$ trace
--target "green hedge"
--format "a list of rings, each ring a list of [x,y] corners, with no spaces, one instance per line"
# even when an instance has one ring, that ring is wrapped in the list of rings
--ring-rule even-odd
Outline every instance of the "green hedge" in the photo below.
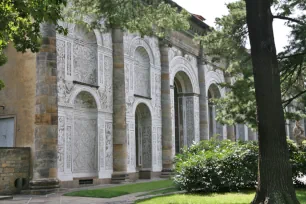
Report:
[[[215,139],[203,141],[188,148],[183,149],[181,154],[177,155],[175,159],[175,174],[173,178],[174,181],[178,187],[189,192],[195,191],[208,192],[214,192],[237,191],[241,189],[255,188],[257,181],[257,170],[258,148],[257,142],[232,142],[228,140],[224,140],[220,141]],[[290,159],[293,170],[293,181],[297,184],[301,184],[295,179],[298,177],[306,174],[306,149],[303,147],[299,149],[293,141],[288,140]]]

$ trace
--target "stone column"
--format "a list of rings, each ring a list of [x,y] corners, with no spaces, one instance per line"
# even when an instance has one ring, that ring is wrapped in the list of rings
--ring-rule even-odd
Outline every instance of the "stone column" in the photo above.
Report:
[[[41,25],[42,41],[42,45],[40,50],[37,54],[36,61],[36,101],[35,124],[33,158],[33,178],[30,182],[30,189],[40,191],[39,193],[49,192],[53,189],[59,187],[59,182],[57,178],[57,157],[58,123],[57,87],[57,69],[56,46],[56,33],[55,26],[48,24]],[[48,191],[44,191],[43,189],[49,189]]]
[[[162,70],[161,81],[161,97],[162,119],[162,162],[163,172],[171,172],[173,164],[173,149],[175,146],[175,144],[173,144],[172,132],[172,128],[171,105],[171,101],[170,80],[169,59],[168,60],[169,46],[165,44],[161,44],[160,46],[161,58],[161,66]]]
[[[200,91],[199,101],[200,109],[200,140],[208,140],[209,138],[209,133],[208,116],[208,110],[207,103],[208,105],[206,90],[205,71],[205,62],[201,53],[198,59],[198,75]]]
[[[231,140],[232,141],[236,141],[235,130],[234,126],[232,125],[227,125],[227,139]],[[226,83],[231,84],[231,79],[230,75],[224,72],[225,80]],[[226,93],[230,92],[232,90],[226,89]]]
[[[128,156],[127,154],[128,148],[127,149],[126,113],[125,84],[124,58],[124,52],[123,31],[120,29],[112,29],[113,49],[113,84],[114,82],[113,89],[113,163],[114,175],[118,174],[127,173],[127,162]]]

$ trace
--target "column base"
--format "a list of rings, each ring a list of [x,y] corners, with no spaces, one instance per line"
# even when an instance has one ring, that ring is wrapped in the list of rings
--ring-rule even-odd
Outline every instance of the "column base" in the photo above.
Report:
[[[170,178],[173,174],[173,172],[174,174],[173,169],[163,169],[161,173],[161,176],[159,177],[164,178]]]
[[[29,182],[29,188],[28,190],[24,190],[20,193],[24,194],[39,195],[44,195],[52,193],[56,193],[60,191],[59,186],[60,188],[59,181],[60,180],[53,178],[48,178],[46,179],[41,179],[33,180]]]
[[[129,174],[125,172],[115,172],[112,174],[111,183],[116,184],[126,183],[130,182]]]

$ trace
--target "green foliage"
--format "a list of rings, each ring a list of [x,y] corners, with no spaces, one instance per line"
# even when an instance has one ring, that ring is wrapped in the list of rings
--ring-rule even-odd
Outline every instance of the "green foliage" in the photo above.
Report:
[[[243,123],[254,129],[257,127],[256,114],[256,105],[254,83],[250,53],[246,48],[248,37],[248,31],[246,23],[246,16],[245,1],[241,0],[236,2],[227,4],[229,14],[216,19],[216,29],[199,39],[203,41],[203,45],[208,55],[211,56],[211,61],[219,61],[226,65],[222,68],[226,76],[232,77],[234,81],[219,85],[230,90],[227,94],[225,98],[215,99],[214,102],[217,107],[217,119],[220,123],[225,124]],[[306,95],[305,83],[306,75],[305,67],[306,43],[306,31],[305,0],[288,0],[280,1],[276,0],[274,4],[275,15],[274,18],[282,19],[292,30],[289,39],[290,44],[286,47],[284,51],[278,54],[278,58],[280,67],[282,96],[284,108],[288,105],[295,106],[295,108],[285,112],[285,117],[288,119],[298,120],[305,117]]]
[[[188,19],[191,15],[185,10],[178,10],[178,8],[172,5],[171,1],[159,0],[81,0],[73,0],[68,8],[64,9],[66,17],[72,21],[83,22],[85,18],[90,19],[87,23],[89,27],[94,28],[106,29],[110,27],[117,27],[133,32],[137,32],[143,35],[156,35],[162,37],[168,32],[174,30],[187,30],[189,27]]]
[[[5,86],[3,82],[3,81],[0,80],[0,90],[2,90]]]
[[[174,186],[172,181],[170,180],[163,180],[161,181],[157,181],[141,183],[125,185],[121,186],[106,188],[99,189],[85,190],[77,191],[64,194],[66,196],[91,197],[102,198],[109,198],[116,197],[129,194],[141,192],[151,191],[159,189],[169,188]]]
[[[195,191],[206,192],[236,191],[244,189],[254,188],[257,182],[258,146],[257,142],[232,142],[228,140],[221,140],[211,139],[213,140],[203,141],[188,148],[184,149],[182,153],[176,156],[175,161],[175,176],[173,177],[174,181],[180,188],[191,192]],[[290,161],[292,165],[293,173],[293,181],[298,184],[297,177],[306,174],[306,151],[305,147],[298,148],[295,143],[289,140],[288,143],[290,154]]]
[[[40,46],[40,24],[44,22],[51,23],[57,25],[57,21],[62,18],[60,10],[61,10],[61,6],[66,4],[66,0],[21,0],[17,1],[11,0],[2,0],[0,3],[0,66],[4,64],[7,59],[4,53],[4,49],[7,47],[8,43],[12,42],[17,50],[17,51],[24,52],[29,49],[33,52],[37,52]],[[64,30],[58,26],[57,28],[60,32]]]

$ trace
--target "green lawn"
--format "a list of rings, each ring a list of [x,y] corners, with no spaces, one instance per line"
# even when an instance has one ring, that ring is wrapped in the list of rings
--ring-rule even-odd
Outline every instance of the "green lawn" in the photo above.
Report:
[[[254,192],[250,192],[246,193],[236,193],[214,194],[203,195],[181,194],[167,196],[163,196],[149,199],[148,200],[138,201],[137,204],[157,204],[155,203],[162,204],[206,204],[204,203],[211,204],[247,204],[251,202],[254,197]],[[306,204],[306,191],[304,190],[297,190],[297,196],[301,204]]]
[[[150,195],[161,195],[170,193],[174,193],[180,191],[175,187],[172,187],[164,189],[148,192],[150,193],[145,193],[137,196],[135,197],[140,197]]]
[[[104,198],[108,198],[117,197],[123,195],[140,192],[145,192],[166,188],[170,188],[175,186],[171,180],[161,180],[163,181],[158,181],[142,183],[124,185],[122,186],[114,187],[99,189],[89,190],[85,190],[67,193],[63,195],[68,196],[72,196],[87,197]]]

